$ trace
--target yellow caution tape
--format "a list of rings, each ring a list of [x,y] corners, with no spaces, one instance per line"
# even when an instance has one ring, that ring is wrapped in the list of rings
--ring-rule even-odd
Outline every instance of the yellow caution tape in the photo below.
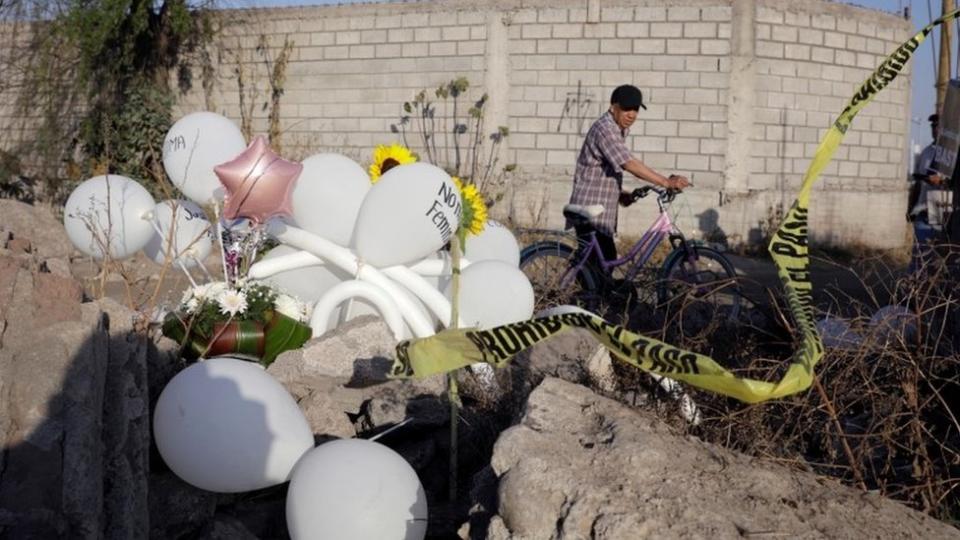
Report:
[[[477,362],[484,362],[500,367],[518,353],[568,328],[585,328],[618,358],[640,369],[684,382],[697,387],[751,403],[780,398],[806,390],[811,384],[815,367],[823,355],[823,346],[814,321],[808,250],[808,207],[813,186],[830,161],[857,113],[900,74],[914,52],[936,26],[957,18],[959,9],[932,22],[900,46],[865,80],[823,138],[807,171],[796,200],[772,239],[768,248],[785,288],[789,309],[800,331],[802,341],[782,379],[775,383],[738,377],[709,357],[636,334],[590,313],[569,313],[514,323],[486,330],[466,329],[447,330],[428,338],[404,341],[399,344],[391,373],[394,378],[424,377],[455,370]]]

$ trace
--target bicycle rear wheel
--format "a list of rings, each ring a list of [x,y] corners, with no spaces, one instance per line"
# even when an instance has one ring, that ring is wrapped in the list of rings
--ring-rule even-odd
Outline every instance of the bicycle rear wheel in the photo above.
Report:
[[[575,250],[568,245],[558,242],[543,241],[527,247],[522,251],[520,267],[532,284],[535,295],[535,310],[538,311],[559,305],[572,304],[591,310],[598,301],[598,281],[588,266],[581,267],[577,275],[573,277],[571,269],[576,263]]]
[[[680,247],[669,255],[662,268],[657,288],[659,302],[667,314],[667,327],[678,330],[683,336],[692,337],[704,334],[728,321],[734,321],[739,314],[741,296],[734,268],[722,254],[710,248],[701,246]]]

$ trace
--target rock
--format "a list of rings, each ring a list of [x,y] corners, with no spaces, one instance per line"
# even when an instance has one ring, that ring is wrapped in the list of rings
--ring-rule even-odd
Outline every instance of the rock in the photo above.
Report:
[[[315,391],[299,401],[299,405],[312,429],[315,436],[341,438],[351,438],[355,436],[356,432],[352,423],[338,402],[326,392],[320,391]]]
[[[337,378],[344,382],[353,381],[353,386],[364,386],[386,382],[386,375],[392,362],[396,341],[389,329],[382,319],[372,316],[364,316],[352,320],[321,336],[310,340],[300,349],[281,354],[271,366],[268,371],[282,383],[318,376]]]
[[[217,495],[194,487],[182,481],[171,472],[150,475],[149,484],[149,496],[150,538],[179,538],[189,532],[198,530],[209,524],[215,513],[217,505]]]
[[[80,302],[84,296],[80,284],[72,278],[40,271],[27,261],[7,256],[0,258],[0,318],[7,323],[0,345],[8,349],[22,347],[28,348],[33,347],[38,331],[54,323],[81,320]]]
[[[67,235],[62,223],[54,217],[53,213],[47,208],[40,206],[36,206],[8,199],[0,199],[0,216],[4,216],[0,224],[0,230],[11,232],[14,239],[24,239],[29,241],[36,253],[41,258],[58,257],[67,258],[73,253],[74,248]]]
[[[490,464],[499,479],[497,515],[490,521],[485,538],[741,538],[755,533],[775,531],[785,537],[820,536],[826,530],[833,537],[860,537],[865,530],[880,537],[956,538],[956,530],[941,522],[889,500],[860,492],[810,474],[780,467],[674,433],[650,412],[634,410],[569,382],[549,377],[530,395],[522,421],[502,434],[496,444]]]
[[[24,238],[14,238],[7,241],[5,248],[13,253],[30,253],[32,249],[31,243],[28,239]]]
[[[209,540],[258,540],[258,537],[249,531],[241,522],[234,518],[227,516],[217,516],[209,527],[202,533],[202,538]]]
[[[41,264],[41,271],[45,271],[57,276],[66,277],[73,277],[71,271],[69,261],[63,258],[48,258]]]
[[[575,383],[585,383],[591,379],[586,367],[587,361],[597,349],[597,341],[588,331],[580,329],[572,329],[544,341],[531,348],[528,358],[518,357],[518,361],[529,370],[529,380],[531,384],[536,385],[545,377],[555,377]]]
[[[413,396],[399,388],[386,388],[368,401],[363,413],[360,429],[365,430],[370,430],[399,423],[406,419],[411,417],[410,427],[435,427],[444,425],[449,422],[449,406],[445,400],[437,396]]]

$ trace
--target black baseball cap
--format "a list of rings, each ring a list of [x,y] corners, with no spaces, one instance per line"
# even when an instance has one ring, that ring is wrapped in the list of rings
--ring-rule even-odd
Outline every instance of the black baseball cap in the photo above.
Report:
[[[625,110],[632,110],[636,111],[640,108],[647,109],[643,102],[642,94],[640,90],[634,86],[630,85],[621,85],[614,90],[611,96],[611,104],[616,104]]]

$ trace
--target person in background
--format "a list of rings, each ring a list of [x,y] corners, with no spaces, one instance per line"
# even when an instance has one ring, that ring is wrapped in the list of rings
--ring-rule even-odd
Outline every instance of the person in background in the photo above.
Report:
[[[635,121],[640,108],[646,109],[641,91],[632,85],[621,85],[612,92],[609,110],[593,123],[586,136],[577,160],[570,204],[585,205],[602,205],[605,211],[587,225],[575,227],[580,242],[589,241],[589,234],[594,231],[605,259],[612,260],[618,258],[614,237],[617,231],[618,205],[629,206],[633,201],[630,190],[623,189],[623,171],[627,171],[637,178],[665,188],[681,190],[691,185],[685,176],[673,175],[666,177],[632,156],[626,145],[626,137],[631,126]],[[593,260],[594,267],[599,268],[599,261]],[[568,221],[565,228],[571,228],[572,224]]]
[[[945,184],[945,178],[937,172],[932,169],[939,132],[939,114],[932,114],[928,119],[930,123],[933,140],[921,153],[917,161],[911,180],[912,184],[909,192],[907,220],[913,224],[915,240],[913,245],[910,264],[908,269],[909,273],[917,272],[924,264],[931,250],[932,242],[943,225],[937,221],[936,226],[931,226],[930,213],[928,206],[928,199],[931,192],[942,188]]]

